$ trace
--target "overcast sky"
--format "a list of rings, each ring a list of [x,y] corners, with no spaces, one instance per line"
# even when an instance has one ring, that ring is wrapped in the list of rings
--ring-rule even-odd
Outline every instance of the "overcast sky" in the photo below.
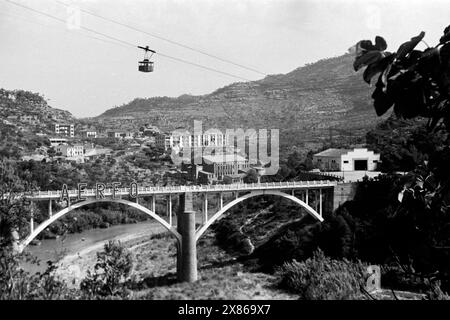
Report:
[[[60,22],[16,6],[4,0],[0,0],[0,87],[8,89],[22,89],[38,92],[48,99],[51,106],[69,111],[77,117],[95,116],[112,107],[124,104],[137,97],[176,96],[183,94],[205,94],[231,83],[242,80],[171,60],[160,55],[155,56],[155,73],[142,73],[137,71],[137,62],[144,55],[140,50],[123,44],[119,45],[85,30],[76,28],[77,12],[57,3],[60,1],[148,32],[158,36],[240,64],[267,74],[286,73],[307,63],[343,54],[360,39],[373,39],[377,35],[383,35],[388,43],[388,50],[396,51],[400,44],[422,31],[426,32],[425,41],[430,45],[435,45],[446,26],[450,24],[450,4],[444,0],[395,0],[383,1],[319,0],[140,0],[10,0],[65,20]],[[102,20],[81,12],[81,25],[135,45],[148,45],[158,52],[252,80],[262,79],[263,75],[222,62],[164,41]]]

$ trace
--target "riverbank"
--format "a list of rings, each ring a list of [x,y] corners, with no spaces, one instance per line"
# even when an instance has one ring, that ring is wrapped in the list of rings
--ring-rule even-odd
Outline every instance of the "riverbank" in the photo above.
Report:
[[[67,255],[57,262],[57,267],[56,275],[67,283],[70,288],[78,288],[81,280],[86,276],[89,269],[93,269],[97,258],[97,253],[103,250],[105,244],[110,240],[119,241],[125,245],[130,251],[133,251],[149,241],[152,235],[164,232],[164,228],[156,224],[153,224],[151,230],[117,236],[103,241],[100,241],[84,248],[75,253]]]
[[[211,232],[202,237],[198,244],[198,267],[199,281],[192,283],[176,283],[176,248],[174,238],[156,223],[150,235],[148,230],[129,234],[119,235],[111,239],[120,241],[132,252],[134,265],[132,273],[133,285],[128,298],[135,299],[163,300],[172,299],[185,299],[189,300],[200,299],[228,299],[251,300],[257,299],[278,300],[296,300],[300,296],[279,289],[277,285],[279,280],[274,275],[250,272],[231,255],[215,245],[215,235]],[[89,269],[93,269],[96,262],[96,253],[102,250],[108,239],[85,247],[80,251],[66,256],[58,262],[57,276],[66,282],[70,288],[77,288]],[[375,299],[384,300],[410,300],[421,299],[421,296],[416,294],[396,291],[395,295],[389,290],[383,290],[372,295]]]
[[[256,299],[285,300],[298,299],[297,295],[284,292],[276,287],[276,277],[262,273],[252,273],[245,271],[244,267],[231,256],[221,249],[214,245],[214,235],[206,235],[198,244],[199,272],[199,281],[193,284],[176,282],[176,250],[175,241],[171,235],[162,230],[151,235],[140,233],[118,237],[113,240],[120,240],[133,254],[134,266],[132,274],[135,285],[130,295],[130,299],[152,299],[156,300],[175,299],[238,299],[249,300]],[[96,253],[102,250],[106,240],[85,248],[74,254],[67,255],[58,262],[57,276],[66,282],[70,288],[78,288],[81,281],[86,275],[88,270],[93,268],[96,262]]]

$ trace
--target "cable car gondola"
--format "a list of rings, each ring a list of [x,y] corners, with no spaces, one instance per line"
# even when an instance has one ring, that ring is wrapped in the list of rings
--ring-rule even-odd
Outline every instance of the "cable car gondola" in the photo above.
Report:
[[[143,61],[139,61],[138,64],[138,71],[143,72],[153,72],[154,70],[154,65],[153,61],[150,61],[150,59],[154,53],[157,53],[153,50],[149,49],[149,46],[144,47],[138,46],[138,48],[143,49],[145,52]],[[149,52],[151,52],[150,56],[149,57]]]

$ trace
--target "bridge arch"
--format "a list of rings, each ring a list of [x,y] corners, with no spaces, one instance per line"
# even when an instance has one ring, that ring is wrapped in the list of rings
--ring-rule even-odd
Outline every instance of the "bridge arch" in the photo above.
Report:
[[[18,249],[21,253],[27,245],[40,233],[47,228],[50,224],[54,222],[68,213],[74,210],[90,204],[102,202],[110,202],[123,204],[134,208],[150,216],[160,223],[164,227],[176,237],[178,243],[181,241],[181,236],[176,229],[154,212],[141,205],[137,203],[125,200],[119,199],[92,199],[79,202],[74,204],[68,207],[61,210],[53,215],[47,220],[42,223],[26,238],[19,244]]]
[[[200,240],[199,239],[214,222],[218,220],[221,216],[231,208],[241,202],[245,200],[256,196],[267,195],[273,195],[282,197],[290,200],[298,204],[302,207],[313,217],[321,222],[324,220],[322,216],[318,214],[315,210],[303,201],[292,195],[290,195],[284,192],[273,190],[263,190],[259,191],[253,191],[234,200],[227,204],[220,210],[213,215],[196,233],[196,241]]]

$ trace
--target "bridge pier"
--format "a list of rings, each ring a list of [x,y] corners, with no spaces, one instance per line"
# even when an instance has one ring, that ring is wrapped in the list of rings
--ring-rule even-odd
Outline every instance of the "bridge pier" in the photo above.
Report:
[[[52,201],[50,198],[48,206],[49,217],[51,218],[52,216]]]
[[[11,231],[11,236],[13,240],[12,247],[15,254],[21,253],[20,242],[19,238],[19,234],[16,228]]]
[[[192,193],[185,193],[180,195],[180,202],[177,227],[178,231],[181,235],[181,245],[178,245],[177,262],[177,269],[178,280],[184,282],[194,282],[198,280],[197,269],[197,259],[196,236],[195,211],[193,209],[193,197]]]
[[[169,223],[172,227],[172,196],[170,193],[167,199],[167,214],[169,218]]]
[[[319,215],[322,216],[322,206],[323,208],[322,201],[322,189],[319,189]]]
[[[33,233],[34,231],[34,210],[33,205],[31,202],[30,209],[30,233]]]
[[[203,196],[202,217],[202,221],[204,225],[207,222],[208,218],[208,200],[207,193],[204,193]]]

